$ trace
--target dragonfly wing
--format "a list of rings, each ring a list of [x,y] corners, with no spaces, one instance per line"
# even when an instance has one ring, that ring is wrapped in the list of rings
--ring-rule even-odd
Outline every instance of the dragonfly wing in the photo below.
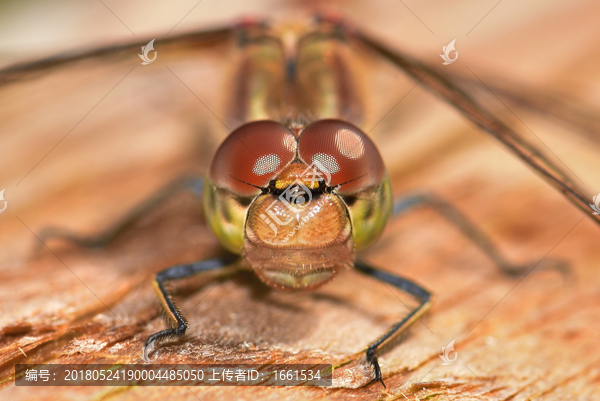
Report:
[[[142,65],[139,55],[142,42],[133,43],[68,54],[30,63],[16,65],[0,70],[0,96],[3,106],[0,111],[0,130],[3,145],[0,149],[0,169],[12,172],[7,184],[57,190],[82,178],[82,171],[98,174],[138,169],[151,161],[166,160],[167,153],[176,150],[181,157],[193,157],[206,165],[219,142],[229,131],[223,119],[225,105],[220,102],[222,88],[227,79],[226,59],[235,48],[231,28],[182,35],[155,43],[156,59],[151,64]]]
[[[440,67],[430,66],[391,48],[357,29],[345,25],[341,25],[349,38],[379,56],[391,62],[409,76],[414,82],[440,97],[478,127],[487,132],[503,143],[511,152],[529,165],[546,179],[553,186],[563,194],[569,201],[582,210],[595,221],[600,224],[600,216],[592,214],[590,207],[591,195],[582,189],[580,184],[574,181],[573,174],[564,172],[568,170],[565,164],[548,155],[548,148],[544,152],[541,145],[534,145],[532,141],[526,140],[524,135],[512,124],[506,122],[494,113],[475,96],[466,89],[440,71]],[[480,82],[479,86],[485,87],[484,83]]]
[[[485,104],[491,107],[498,106],[493,111],[502,113],[501,108],[522,111],[551,119],[562,124],[571,129],[574,134],[587,138],[589,141],[600,144],[600,118],[597,111],[600,107],[598,101],[592,97],[582,99],[558,88],[552,88],[547,85],[543,87],[528,85],[522,82],[513,82],[505,78],[499,78],[477,77],[472,74],[455,74],[450,75],[449,79],[457,82],[473,97],[480,103]]]
[[[90,49],[76,50],[44,59],[15,64],[0,69],[0,84],[10,83],[37,73],[41,73],[71,65],[87,60],[91,60],[96,63],[105,65],[127,60],[137,54],[139,48],[143,50],[147,44],[156,39],[147,38],[142,40]],[[177,51],[180,57],[187,52],[200,52],[204,50],[214,50],[231,40],[236,30],[232,27],[224,27],[210,30],[205,30],[177,35],[165,39],[161,39],[158,43],[162,52],[168,53],[172,57]],[[151,45],[150,50],[153,50]]]

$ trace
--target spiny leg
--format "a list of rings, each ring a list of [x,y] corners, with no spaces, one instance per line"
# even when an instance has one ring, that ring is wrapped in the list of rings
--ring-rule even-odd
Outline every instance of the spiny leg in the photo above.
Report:
[[[540,262],[534,262],[521,265],[513,264],[506,259],[489,238],[474,224],[452,205],[434,194],[417,194],[401,198],[394,201],[392,216],[397,217],[419,207],[431,207],[442,216],[455,226],[470,240],[486,254],[500,269],[504,273],[512,277],[517,277],[528,272]],[[544,260],[544,265],[540,266],[540,269],[555,269],[565,275],[569,274],[569,270],[566,262],[559,260],[550,260]]]
[[[43,230],[40,235],[41,240],[44,241],[50,238],[57,238],[69,241],[81,246],[90,248],[97,247],[102,247],[108,244],[127,228],[151,210],[177,194],[185,190],[189,190],[199,198],[202,196],[203,182],[203,178],[185,176],[177,179],[164,187],[145,201],[134,208],[119,220],[103,231],[97,234],[88,236],[79,234],[60,228],[47,228]]]
[[[366,349],[366,358],[368,363],[372,366],[374,377],[372,381],[380,381],[384,388],[386,387],[382,379],[381,370],[375,353],[378,347],[391,337],[404,331],[425,313],[429,309],[432,299],[432,294],[415,283],[406,279],[377,269],[367,265],[361,261],[357,261],[354,266],[357,270],[367,275],[378,279],[412,295],[420,300],[420,304],[398,323],[393,326]]]
[[[189,327],[188,323],[179,309],[174,303],[172,298],[165,288],[164,283],[168,281],[185,278],[201,272],[219,269],[227,266],[236,261],[238,257],[231,254],[226,255],[226,256],[188,264],[174,266],[160,272],[154,278],[153,285],[158,295],[161,306],[166,314],[167,318],[171,320],[173,327],[153,334],[146,340],[143,350],[143,359],[149,362],[148,355],[154,348],[154,343],[162,339],[183,335]]]

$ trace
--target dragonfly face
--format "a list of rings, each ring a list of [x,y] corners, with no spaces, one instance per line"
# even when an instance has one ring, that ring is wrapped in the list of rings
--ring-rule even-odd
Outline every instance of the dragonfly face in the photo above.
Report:
[[[210,225],[222,244],[231,251],[240,254],[263,281],[272,286],[285,289],[304,289],[313,288],[329,280],[343,267],[353,264],[355,250],[368,245],[381,233],[391,212],[392,199],[390,185],[380,154],[371,140],[359,128],[340,120],[319,120],[305,127],[292,124],[288,127],[273,121],[259,121],[246,124],[232,132],[219,148],[213,160],[208,181],[205,187],[204,206]]]

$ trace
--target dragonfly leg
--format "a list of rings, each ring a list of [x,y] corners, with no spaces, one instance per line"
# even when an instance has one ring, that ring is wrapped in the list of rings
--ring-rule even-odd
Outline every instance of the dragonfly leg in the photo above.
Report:
[[[374,342],[370,344],[366,350],[366,358],[368,363],[372,366],[374,377],[372,381],[380,381],[385,388],[376,354],[376,349],[393,336],[404,331],[427,311],[431,305],[432,299],[431,293],[415,283],[406,279],[377,269],[367,265],[360,261],[357,261],[354,266],[358,271],[387,283],[412,295],[420,300],[420,304],[399,322],[394,325],[383,335]]]
[[[143,348],[143,360],[149,361],[148,356],[154,349],[154,343],[162,339],[183,335],[189,327],[188,322],[179,309],[174,303],[172,298],[165,288],[164,282],[185,278],[193,275],[199,273],[223,268],[233,263],[238,257],[234,255],[230,254],[226,256],[197,262],[190,264],[177,265],[164,270],[158,273],[154,278],[153,285],[158,295],[159,300],[168,320],[172,322],[172,328],[157,332],[148,337]]]
[[[412,195],[395,200],[392,213],[393,218],[420,207],[430,207],[455,226],[470,240],[486,254],[500,269],[504,273],[512,277],[518,277],[528,272],[537,265],[540,264],[539,269],[555,269],[566,275],[569,271],[566,261],[549,259],[542,264],[540,262],[528,263],[521,265],[514,264],[508,261],[497,248],[485,233],[484,233],[457,209],[449,203],[434,194],[419,194]]]
[[[145,201],[135,207],[119,220],[104,230],[97,234],[88,236],[75,233],[65,229],[52,227],[46,228],[40,233],[40,238],[43,242],[48,239],[55,238],[66,240],[74,243],[80,246],[91,248],[96,247],[102,247],[108,244],[122,232],[151,210],[177,194],[185,190],[189,190],[198,197],[202,198],[203,178],[186,176],[177,179],[164,187]]]

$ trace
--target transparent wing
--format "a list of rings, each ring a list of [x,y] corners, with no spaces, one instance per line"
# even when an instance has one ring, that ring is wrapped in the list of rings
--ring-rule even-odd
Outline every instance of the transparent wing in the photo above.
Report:
[[[219,100],[228,76],[227,59],[235,49],[234,28],[224,28],[182,35],[153,43],[153,50],[146,55],[148,59],[157,58],[151,63],[142,66],[143,48],[150,40],[63,55],[35,62],[16,65],[0,70],[0,128],[2,145],[0,149],[0,175],[7,188],[7,195],[29,189],[29,197],[44,194],[46,189],[55,191],[101,173],[117,175],[122,172],[166,163],[176,154],[180,158],[192,158],[201,166],[209,162],[210,155],[228,130],[223,118],[225,106]],[[11,190],[13,185],[19,187],[19,191]]]
[[[520,95],[506,84],[499,86],[488,85],[476,72],[469,70],[470,76],[457,78],[443,72],[441,67],[428,65],[397,51],[357,29],[335,19],[326,22],[336,24],[357,47],[361,47],[395,65],[411,79],[412,84],[405,84],[406,96],[410,96],[410,102],[413,113],[405,113],[406,120],[400,122],[400,128],[416,118],[414,112],[418,103],[429,102],[428,114],[431,121],[437,120],[444,107],[421,92],[425,90],[444,102],[469,121],[501,142],[517,157],[528,164],[570,201],[599,224],[600,216],[591,213],[592,194],[599,189],[593,184],[598,182],[597,155],[600,150],[598,146],[597,121],[590,112],[574,113],[574,107],[564,108],[558,104],[548,105],[548,99],[541,94],[537,97]],[[532,114],[541,114],[541,119],[525,118]],[[396,104],[392,104],[391,110],[405,98],[401,98]],[[381,97],[388,97],[383,92],[376,92]],[[397,127],[387,127],[393,131],[397,131]],[[385,121],[385,115],[376,124]],[[546,116],[555,113],[551,119]],[[573,140],[576,131],[578,139]]]
[[[453,74],[448,77],[455,81],[481,103],[491,105],[495,113],[503,113],[502,109],[509,112],[513,109],[517,109],[522,113],[529,115],[537,115],[562,125],[571,131],[574,135],[581,136],[592,142],[600,143],[600,116],[597,111],[600,106],[595,98],[582,99],[565,90],[561,91],[546,87],[538,87],[495,77],[479,77],[471,73],[470,76],[466,75]]]

